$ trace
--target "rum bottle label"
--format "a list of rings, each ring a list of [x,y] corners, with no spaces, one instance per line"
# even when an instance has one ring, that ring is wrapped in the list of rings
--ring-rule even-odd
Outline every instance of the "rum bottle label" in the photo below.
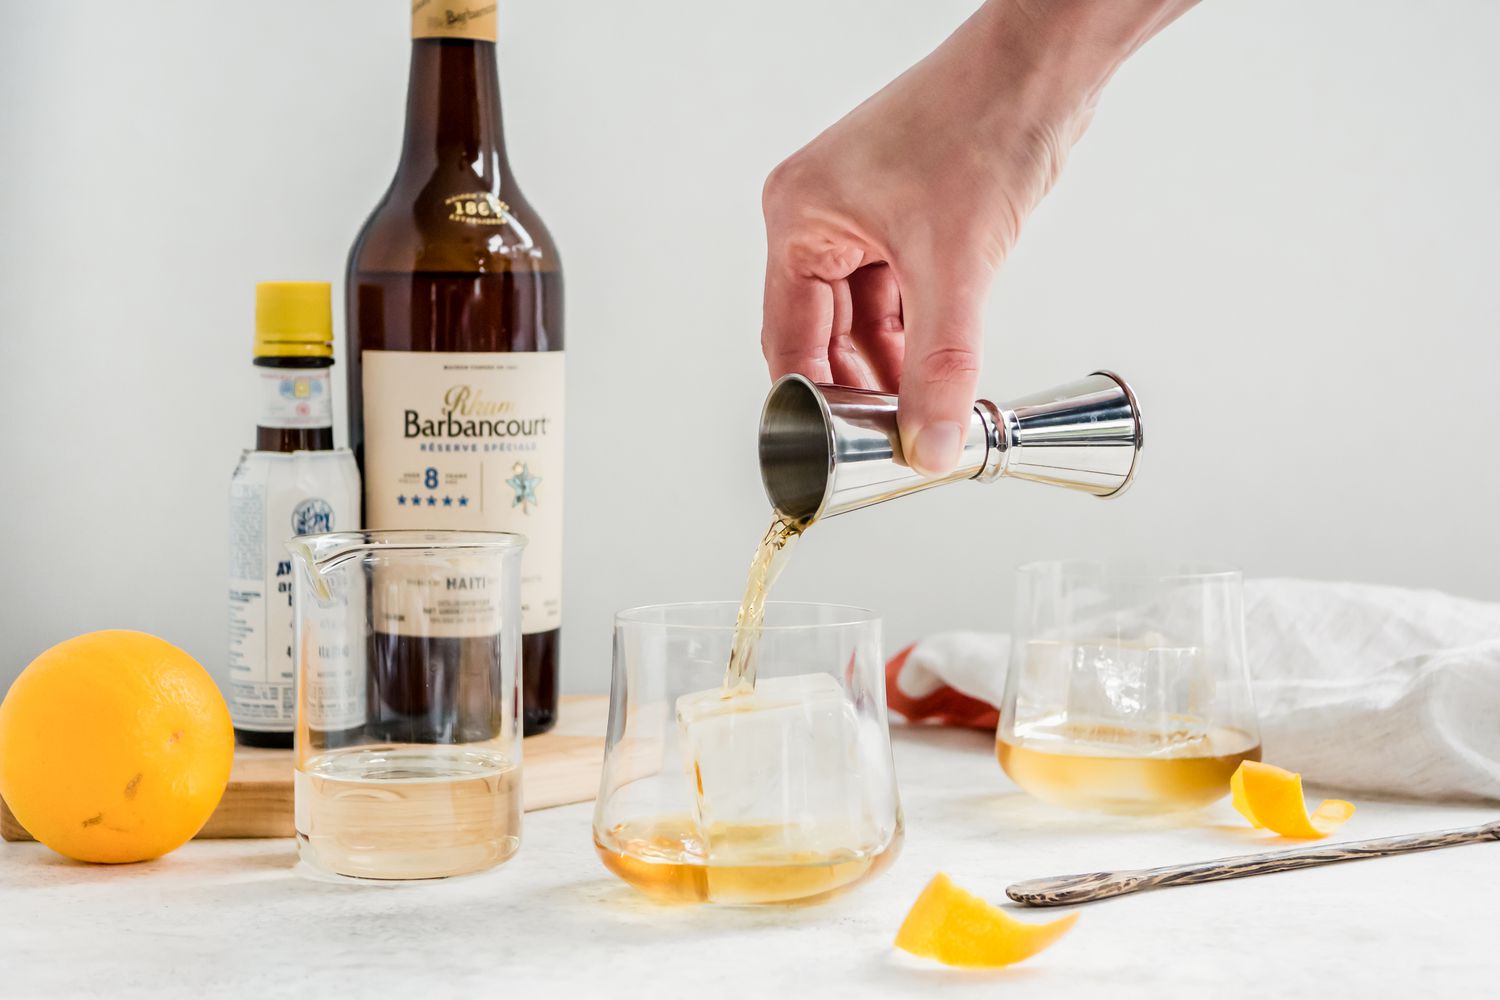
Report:
[[[522,628],[525,635],[558,629],[561,620],[564,352],[438,352],[363,350],[365,516],[370,528],[466,529],[516,532],[528,538],[522,565]],[[431,624],[441,629],[457,626],[441,614]]]

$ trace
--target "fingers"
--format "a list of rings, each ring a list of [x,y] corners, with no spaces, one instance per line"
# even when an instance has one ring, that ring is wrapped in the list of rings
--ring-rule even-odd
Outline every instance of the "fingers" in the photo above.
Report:
[[[849,282],[842,280],[826,281],[820,278],[812,278],[777,289],[767,286],[767,324],[763,331],[763,343],[773,379],[792,371],[817,381],[878,390],[882,383],[850,334],[853,312]],[[776,294],[778,307],[774,314],[770,301],[771,294]]]
[[[876,374],[851,333],[852,324],[857,321],[849,280],[838,280],[831,283],[834,308],[833,313],[832,332],[829,343],[828,357],[834,381],[838,384],[867,389],[879,389],[881,386]]]
[[[833,328],[835,309],[833,291],[828,282],[797,272],[773,256],[768,260],[763,310],[762,349],[773,379],[795,372],[818,382],[832,382],[833,376],[829,361],[829,344]]]
[[[871,387],[887,392],[896,392],[899,386],[905,343],[901,296],[893,271],[887,264],[879,263],[859,268],[850,275],[849,286],[853,315],[851,330],[853,343],[865,360],[872,376]]]
[[[897,268],[905,317],[905,353],[898,414],[903,450],[910,465],[924,475],[935,476],[950,473],[958,462],[972,413],[982,352],[982,309],[989,282],[989,270],[977,264],[954,264],[951,259],[924,261],[909,273]]]

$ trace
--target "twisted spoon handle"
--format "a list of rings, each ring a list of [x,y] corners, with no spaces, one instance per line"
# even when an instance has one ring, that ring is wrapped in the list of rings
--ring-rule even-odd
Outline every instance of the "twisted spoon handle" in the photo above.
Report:
[[[1054,906],[1089,902],[1130,893],[1183,885],[1188,885],[1429,850],[1500,839],[1500,821],[1469,828],[1345,843],[1317,848],[1264,853],[1148,869],[1082,874],[1036,879],[1016,883],[1006,888],[1007,897],[1019,903],[1032,906]]]

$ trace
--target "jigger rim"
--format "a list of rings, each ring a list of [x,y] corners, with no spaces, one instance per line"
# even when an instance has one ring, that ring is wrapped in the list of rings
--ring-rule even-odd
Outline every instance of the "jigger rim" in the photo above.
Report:
[[[799,373],[788,373],[775,380],[763,403],[759,427],[763,434],[773,405],[784,386],[796,384],[803,387],[816,405],[822,418],[824,454],[824,485],[816,509],[804,518],[808,525],[821,518],[835,489],[835,480],[837,443],[835,439],[834,420],[831,408],[818,383]],[[763,487],[776,512],[783,517],[804,517],[786,512],[772,493],[769,481],[765,477],[765,467],[762,463]],[[840,387],[856,392],[863,391],[850,387]]]
[[[1135,478],[1139,465],[1144,442],[1143,437],[1143,426],[1144,422],[1139,402],[1135,392],[1129,383],[1117,373],[1111,370],[1099,369],[1090,374],[1107,377],[1118,385],[1126,397],[1134,423],[1133,449],[1131,465],[1122,483],[1114,490],[1101,496],[1101,499],[1119,496],[1129,488]]]

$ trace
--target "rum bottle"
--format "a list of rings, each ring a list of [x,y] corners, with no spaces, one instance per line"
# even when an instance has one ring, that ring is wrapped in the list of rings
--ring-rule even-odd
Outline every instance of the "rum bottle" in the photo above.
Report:
[[[496,55],[495,4],[416,0],[412,6],[412,48],[404,140],[393,180],[352,245],[347,270],[348,380],[351,443],[363,473],[366,528],[506,530],[527,536],[522,583],[524,724],[527,735],[545,731],[556,723],[561,599],[564,362],[562,272],[553,238],[515,183],[503,137]],[[371,693],[371,720],[420,728],[463,668],[466,644],[486,644],[492,637],[463,634],[426,638],[395,633],[374,637],[380,691]]]

